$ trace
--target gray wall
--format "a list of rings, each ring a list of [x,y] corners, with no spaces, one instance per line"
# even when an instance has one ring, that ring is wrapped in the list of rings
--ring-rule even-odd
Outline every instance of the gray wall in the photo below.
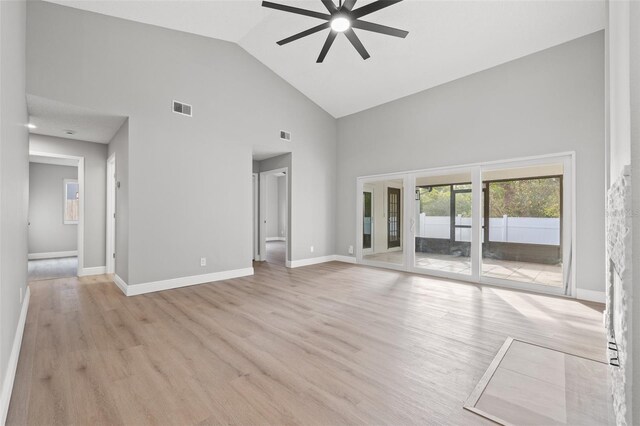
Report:
[[[30,163],[29,174],[29,225],[28,242],[29,253],[45,253],[69,251],[77,251],[77,224],[64,224],[64,208],[63,187],[65,179],[77,179],[78,167],[34,163]]]
[[[251,183],[252,155],[255,145],[270,151],[292,152],[297,173],[291,187],[294,213],[292,217],[293,259],[334,254],[336,123],[332,117],[242,49],[235,44],[91,13],[44,2],[29,2],[28,39],[28,93],[39,96],[129,118],[129,284],[252,267],[252,188]],[[171,113],[171,99],[178,99],[193,105],[193,117],[189,118]],[[280,129],[291,131],[294,140],[285,143],[278,138]],[[200,267],[200,257],[208,257],[207,267]],[[308,250],[311,245],[316,246],[313,254]]]
[[[267,182],[266,187],[266,217],[266,238],[275,238],[279,237],[279,218],[278,177],[271,175],[267,175],[266,178]]]
[[[634,294],[632,310],[635,314],[632,326],[634,345],[633,357],[634,373],[633,386],[634,391],[633,400],[633,418],[636,423],[640,417],[640,313],[640,271],[640,53],[640,6],[639,2],[630,2],[630,68],[631,120],[630,124],[631,130],[631,143],[632,189],[634,220],[632,239],[634,289]]]
[[[115,154],[116,166],[116,181],[120,183],[120,187],[116,189],[116,257],[115,270],[116,274],[126,282],[128,281],[129,269],[129,181],[129,122],[126,120],[110,142],[108,146],[108,156]]]
[[[33,134],[29,138],[31,151],[44,153],[61,154],[84,157],[85,179],[84,252],[84,268],[105,266],[106,256],[106,170],[107,146],[108,145]]]
[[[20,290],[23,294],[26,290],[27,256],[28,155],[28,135],[26,124],[28,119],[25,92],[25,36],[26,20],[25,1],[0,1],[0,383],[4,384],[7,374],[7,367],[20,313]],[[0,418],[2,424],[5,418]]]
[[[267,217],[266,238],[282,238],[286,237],[286,213],[287,209],[286,190],[286,176],[281,176],[267,175]]]
[[[577,199],[577,285],[582,289],[604,291],[604,151],[604,51],[603,32],[598,32],[420,93],[338,120],[338,184],[336,244],[338,254],[347,255],[348,246],[356,243],[355,216],[355,189],[358,176],[514,158],[569,151],[576,151]]]

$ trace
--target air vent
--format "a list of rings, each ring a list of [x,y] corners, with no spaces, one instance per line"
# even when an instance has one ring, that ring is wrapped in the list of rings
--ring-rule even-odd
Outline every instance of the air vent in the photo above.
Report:
[[[291,141],[291,133],[286,131],[280,131],[280,139],[287,141]]]
[[[176,101],[173,101],[173,112],[191,117],[192,115],[192,107],[191,105]]]

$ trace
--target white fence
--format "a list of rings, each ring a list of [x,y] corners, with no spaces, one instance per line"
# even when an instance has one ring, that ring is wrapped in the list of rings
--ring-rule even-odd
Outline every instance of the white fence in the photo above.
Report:
[[[552,218],[509,217],[505,215],[501,218],[489,218],[490,241],[554,245],[560,245],[560,218]],[[450,217],[428,216],[421,212],[416,229],[416,237],[450,239]],[[456,241],[471,241],[471,228],[456,228]],[[471,226],[471,218],[465,218],[458,216],[455,224]]]

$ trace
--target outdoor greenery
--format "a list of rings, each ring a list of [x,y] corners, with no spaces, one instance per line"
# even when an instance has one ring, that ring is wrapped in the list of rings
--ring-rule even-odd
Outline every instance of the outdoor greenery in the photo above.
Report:
[[[490,205],[490,217],[501,217],[505,215],[515,217],[560,218],[560,178],[542,178],[489,183]],[[450,216],[450,210],[451,194],[449,185],[426,188],[419,188],[420,204],[420,212],[430,216]],[[456,214],[460,214],[464,217],[471,217],[471,193],[457,193],[456,198]],[[462,189],[468,186],[456,185],[455,189]]]

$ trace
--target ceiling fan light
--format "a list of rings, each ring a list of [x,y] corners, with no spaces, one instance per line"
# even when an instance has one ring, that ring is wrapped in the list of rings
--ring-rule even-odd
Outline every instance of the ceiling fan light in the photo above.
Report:
[[[339,32],[343,32],[349,29],[351,25],[351,23],[349,19],[343,16],[340,16],[333,19],[332,19],[331,23],[331,27],[333,31]]]

